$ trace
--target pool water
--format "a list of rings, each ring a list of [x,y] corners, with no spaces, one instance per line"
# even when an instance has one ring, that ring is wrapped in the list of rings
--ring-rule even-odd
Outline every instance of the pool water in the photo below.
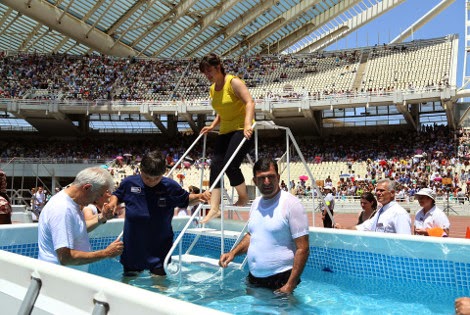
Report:
[[[260,288],[252,288],[245,283],[246,270],[225,269],[223,281],[220,270],[213,267],[197,265],[187,265],[183,269],[181,276],[153,277],[147,272],[143,272],[136,278],[122,278],[122,267],[117,259],[108,259],[90,265],[89,272],[98,275],[182,300],[233,314],[369,314],[454,314],[453,301],[459,295],[454,288],[418,282],[414,283],[393,281],[388,279],[363,279],[356,277],[324,271],[308,271],[304,272],[301,283],[292,295],[288,296],[274,294],[271,290]]]

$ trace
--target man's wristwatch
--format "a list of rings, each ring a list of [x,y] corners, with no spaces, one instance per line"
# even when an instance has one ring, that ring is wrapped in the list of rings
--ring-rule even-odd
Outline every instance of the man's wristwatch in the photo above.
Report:
[[[101,213],[99,214],[98,215],[98,222],[101,224],[105,224],[107,221],[106,217]]]

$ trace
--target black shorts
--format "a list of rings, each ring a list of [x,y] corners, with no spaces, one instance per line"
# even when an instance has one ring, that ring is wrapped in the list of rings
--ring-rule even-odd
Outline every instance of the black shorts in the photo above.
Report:
[[[290,270],[270,276],[262,278],[256,277],[249,273],[247,277],[248,282],[252,285],[258,287],[263,287],[268,288],[274,290],[280,289],[282,287],[286,284],[291,274],[292,270],[291,268]],[[300,279],[299,279],[297,284],[301,283],[300,282]]]

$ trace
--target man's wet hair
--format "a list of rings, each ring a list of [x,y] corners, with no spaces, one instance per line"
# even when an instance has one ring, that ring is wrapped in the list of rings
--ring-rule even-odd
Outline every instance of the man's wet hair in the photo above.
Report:
[[[273,165],[277,175],[278,173],[278,168],[277,161],[276,163],[273,159],[264,157],[265,158],[261,158],[257,161],[256,162],[253,167],[253,176],[256,177],[256,173],[259,172],[264,172],[269,170],[271,166],[272,165]]]

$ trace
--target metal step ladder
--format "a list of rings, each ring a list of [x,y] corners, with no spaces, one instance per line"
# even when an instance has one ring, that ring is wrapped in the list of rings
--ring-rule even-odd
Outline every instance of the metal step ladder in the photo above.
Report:
[[[231,249],[233,249],[244,237],[248,225],[248,221],[241,231],[225,230],[223,226],[224,219],[221,219],[221,228],[216,228],[203,226],[191,227],[192,223],[198,217],[203,205],[199,205],[178,236],[164,261],[164,267],[167,275],[179,276],[182,282],[183,266],[192,265],[197,265],[207,267],[212,270],[212,273],[202,272],[190,273],[184,278],[192,282],[199,282],[206,281],[219,275],[224,276],[224,269],[219,266],[219,258],[207,257],[199,255],[193,254],[193,251],[201,237],[205,237],[219,238],[221,243],[221,254],[225,252],[225,239],[235,240]],[[247,262],[246,255],[241,263],[233,262],[229,264],[228,269],[243,269]],[[186,250],[184,252],[182,245],[184,236],[195,236]],[[224,211],[221,207],[221,215],[224,216]],[[170,267],[170,256],[173,263]],[[179,253],[175,254],[176,250]]]
[[[218,267],[219,258],[210,258],[192,254],[192,252],[200,238],[204,236],[220,238],[220,254],[227,252],[225,249],[225,239],[235,239],[232,249],[242,240],[249,224],[247,222],[241,231],[234,231],[226,230],[224,224],[225,209],[229,209],[235,211],[241,207],[228,206],[224,205],[224,195],[222,195],[220,228],[215,228],[203,226],[194,227],[194,223],[201,217],[202,208],[208,207],[200,203],[174,242],[172,247],[169,252],[164,261],[164,268],[168,276],[182,275],[183,264],[205,264],[219,268],[218,272],[224,277],[224,273],[223,268]],[[294,148],[302,162],[308,175],[312,182],[312,196],[311,200],[312,204],[312,214],[313,226],[315,223],[315,217],[313,212],[315,208],[315,202],[324,203],[322,195],[316,183],[315,179],[304,158],[297,143],[294,138],[289,128],[275,125],[274,123],[266,121],[257,122],[252,126],[255,131],[255,148],[256,160],[258,157],[258,129],[281,129],[286,131],[286,152],[283,156],[286,167],[288,179],[290,182],[290,170],[289,166],[290,160],[290,140],[294,144]],[[210,188],[211,192],[220,180],[221,188],[221,192],[225,191],[223,185],[224,181],[222,179],[226,170],[246,140],[245,137],[239,145]],[[170,173],[181,163],[189,152],[201,138],[202,135],[200,135],[173,167]],[[188,248],[183,251],[183,238],[188,235],[195,236]],[[246,265],[247,257],[245,256],[243,262],[237,264],[232,262],[228,265],[241,270]],[[206,138],[204,136],[203,159],[205,159],[206,145]],[[333,216],[328,209],[328,212],[334,224]],[[315,198],[314,190],[318,193]],[[201,176],[201,188],[202,186],[202,174]]]

